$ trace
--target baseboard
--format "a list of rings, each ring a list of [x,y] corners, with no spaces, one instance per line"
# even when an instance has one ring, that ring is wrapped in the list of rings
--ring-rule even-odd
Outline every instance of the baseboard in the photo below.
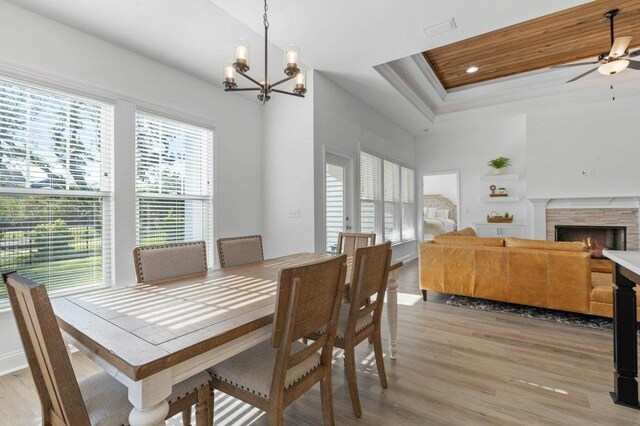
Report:
[[[23,369],[27,367],[27,363],[25,355],[22,350],[15,351],[0,355],[0,376],[4,375]]]
[[[394,262],[403,261],[401,262],[406,263],[415,259],[417,259],[417,254],[413,253],[407,255],[397,259],[394,259]]]

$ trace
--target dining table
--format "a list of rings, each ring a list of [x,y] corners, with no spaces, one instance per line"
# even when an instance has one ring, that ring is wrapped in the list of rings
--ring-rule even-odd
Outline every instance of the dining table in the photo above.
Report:
[[[168,407],[166,399],[171,393],[173,385],[245,350],[269,338],[271,334],[279,270],[285,268],[325,259],[330,255],[307,253],[298,253],[239,266],[209,270],[206,274],[151,284],[117,285],[107,289],[52,299],[52,304],[59,326],[66,341],[91,359],[128,389],[128,397],[133,407],[129,419],[131,426],[151,426],[164,425]],[[402,262],[393,262],[389,275],[386,296],[390,358],[395,360],[397,351],[397,278]],[[352,273],[348,270],[347,283]],[[347,266],[353,261],[349,257]]]

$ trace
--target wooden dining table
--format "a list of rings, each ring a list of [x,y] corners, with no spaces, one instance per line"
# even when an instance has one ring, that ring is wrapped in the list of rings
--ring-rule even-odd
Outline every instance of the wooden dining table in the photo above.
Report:
[[[207,274],[155,284],[140,284],[124,287],[116,287],[52,300],[53,309],[65,340],[77,348],[128,388],[128,397],[133,407],[129,419],[132,426],[150,426],[163,425],[168,409],[166,398],[170,395],[173,385],[269,338],[274,314],[278,274],[281,269],[310,262],[326,259],[328,255],[305,253],[299,253],[241,266],[211,270]],[[392,264],[387,287],[387,308],[390,358],[395,359],[397,347],[397,275],[402,262]]]

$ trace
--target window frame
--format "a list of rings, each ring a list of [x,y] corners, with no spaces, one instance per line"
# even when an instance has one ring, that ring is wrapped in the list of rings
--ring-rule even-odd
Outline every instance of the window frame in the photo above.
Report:
[[[76,285],[48,290],[51,297],[60,297],[113,287],[115,278],[115,256],[114,233],[115,214],[113,209],[115,193],[115,136],[117,99],[87,90],[77,90],[70,84],[60,84],[53,80],[32,76],[28,73],[17,73],[5,68],[0,68],[0,81],[60,96],[72,100],[101,106],[106,109],[101,119],[105,117],[109,120],[99,125],[102,136],[100,140],[107,152],[100,157],[100,190],[77,189],[79,190],[68,189],[68,181],[65,189],[17,187],[6,187],[0,186],[0,195],[21,195],[30,196],[34,195],[55,198],[88,198],[102,201],[101,216],[102,229],[101,240],[103,261],[102,266],[102,282],[89,285]],[[4,311],[10,305],[8,299],[2,299],[0,303],[0,310]]]
[[[139,199],[143,198],[177,200],[200,200],[205,202],[204,222],[205,230],[203,239],[206,243],[207,249],[207,262],[211,269],[217,264],[218,259],[214,255],[215,238],[217,234],[216,207],[217,181],[216,177],[217,163],[217,145],[216,141],[217,133],[215,123],[205,122],[194,117],[146,107],[136,103],[133,116],[133,145],[133,155],[137,157],[137,126],[138,114],[150,116],[167,122],[201,129],[211,133],[207,140],[212,145],[206,148],[208,158],[208,170],[207,177],[209,182],[207,191],[207,195],[196,196],[184,194],[179,195],[148,192],[139,192],[137,186],[137,158],[133,159],[134,168],[133,177],[133,191],[135,199],[134,224],[136,246],[139,244]]]
[[[363,232],[361,226],[362,220],[361,216],[362,208],[362,201],[374,203],[374,213],[375,233],[382,237],[382,241],[391,241],[393,246],[417,240],[416,239],[417,231],[417,223],[415,219],[413,222],[414,236],[407,238],[403,238],[402,227],[403,223],[402,214],[402,208],[403,204],[411,204],[402,202],[402,169],[404,168],[412,171],[414,176],[413,189],[413,209],[415,210],[416,191],[415,178],[415,169],[411,166],[390,156],[380,154],[360,144],[358,159],[358,176],[359,188],[362,188],[362,173],[361,154],[365,153],[376,158],[379,165],[380,175],[378,176],[379,186],[378,191],[380,195],[378,200],[363,199],[360,192],[358,196],[358,212],[360,225],[359,230]],[[385,176],[384,165],[385,161],[397,166],[398,170],[398,193],[394,195],[393,207],[394,213],[394,217],[393,232],[397,232],[399,236],[398,240],[394,241],[386,235],[384,215],[385,211],[385,205],[392,202],[385,200]]]

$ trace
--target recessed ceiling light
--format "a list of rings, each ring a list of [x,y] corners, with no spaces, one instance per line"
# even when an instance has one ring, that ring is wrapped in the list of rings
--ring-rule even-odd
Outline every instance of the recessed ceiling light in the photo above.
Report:
[[[478,71],[480,69],[476,66],[470,66],[470,67],[466,69],[466,73],[471,74],[472,74]]]

